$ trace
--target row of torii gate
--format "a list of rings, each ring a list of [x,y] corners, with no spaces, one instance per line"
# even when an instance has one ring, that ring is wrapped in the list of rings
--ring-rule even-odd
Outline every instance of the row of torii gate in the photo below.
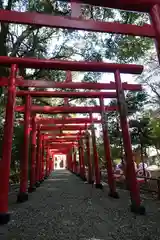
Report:
[[[31,58],[20,58],[16,57],[0,56],[0,64],[10,68],[10,73],[9,77],[0,77],[0,86],[6,86],[8,89],[8,96],[5,119],[2,157],[0,164],[0,224],[4,224],[8,222],[10,218],[8,211],[8,185],[9,181],[13,131],[14,121],[14,112],[24,112],[24,146],[20,172],[20,188],[17,200],[22,202],[28,199],[28,155],[29,135],[31,129],[31,166],[29,191],[31,192],[49,175],[53,168],[52,162],[50,159],[50,155],[61,152],[67,154],[68,169],[77,173],[75,154],[75,147],[79,146],[79,153],[80,177],[86,180],[83,152],[83,144],[85,139],[88,160],[87,164],[89,173],[87,179],[90,184],[93,180],[92,173],[95,177],[96,187],[101,188],[100,173],[96,143],[94,123],[102,123],[106,165],[108,177],[109,193],[110,197],[118,198],[113,172],[105,112],[110,111],[119,111],[121,127],[122,131],[126,165],[126,180],[129,188],[131,199],[131,211],[138,213],[145,214],[145,208],[141,204],[139,188],[137,182],[133,160],[132,149],[127,120],[127,107],[125,101],[124,90],[137,91],[141,91],[141,85],[134,85],[121,82],[121,73],[134,74],[141,74],[143,70],[143,66],[130,64],[121,64],[98,62],[92,62],[57,60],[51,60]],[[0,22],[34,25],[40,27],[44,26],[49,27],[102,32],[124,34],[135,36],[147,37],[155,39],[159,58],[160,40],[160,0],[124,0],[100,1],[81,0],[82,3],[131,11],[137,11],[150,13],[152,25],[148,24],[140,26],[129,24],[122,24],[115,22],[103,22],[81,19],[80,8],[80,1],[71,1],[71,17],[55,16],[38,13],[20,12],[4,10],[0,10]],[[100,102],[100,106],[92,107],[60,106],[62,107],[36,106],[32,104],[33,97],[46,97],[71,98],[99,98]],[[54,81],[36,80],[26,80],[22,77],[18,75],[18,68],[45,69],[52,69],[68,71],[65,83],[55,83]],[[76,71],[109,72],[114,73],[115,82],[105,83],[85,83],[71,82],[71,76],[69,71]],[[49,119],[36,118],[36,113],[58,114],[81,113],[89,113],[89,118],[47,118]],[[95,91],[81,92],[37,91],[36,88],[72,89],[97,90]],[[104,106],[104,98],[117,98],[117,107]],[[90,148],[89,141],[90,136],[92,139],[94,162],[94,175],[91,170]],[[15,106],[16,97],[25,97],[25,106]],[[17,87],[35,87],[35,91],[18,91]],[[101,113],[101,120],[94,119],[91,113]],[[61,129],[61,134],[56,136],[50,133]],[[75,131],[74,135],[65,134],[66,131]],[[113,91],[107,92],[96,91],[103,89]],[[47,154],[44,159],[44,154],[45,150]]]

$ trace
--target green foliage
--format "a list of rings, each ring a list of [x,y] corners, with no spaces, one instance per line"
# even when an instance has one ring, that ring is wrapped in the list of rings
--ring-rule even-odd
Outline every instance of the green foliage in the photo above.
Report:
[[[150,144],[152,140],[148,140],[148,136],[151,135],[150,119],[146,117],[139,118],[139,121],[135,119],[135,115],[139,114],[140,113],[142,114],[144,110],[144,107],[147,101],[148,97],[146,92],[145,91],[139,92],[130,92],[130,91],[126,93],[126,102],[128,109],[128,117],[130,121],[130,127],[129,129],[131,133],[131,137],[132,143],[133,145],[137,145],[142,143],[146,146]],[[111,113],[107,113],[108,119],[107,117],[108,131],[110,140],[112,157],[114,159],[121,158],[123,154],[123,148],[122,133],[120,123],[119,115],[116,111]],[[118,104],[117,103],[115,99],[110,102],[110,106],[114,106]],[[138,124],[140,120],[140,125],[138,125]],[[137,126],[139,127],[137,130]]]
[[[11,174],[17,172],[19,169],[20,159],[22,158],[23,148],[23,127],[21,126],[15,126],[14,129],[13,138],[12,151],[11,168]],[[3,146],[3,125],[1,125],[0,128],[0,157],[2,157],[2,151],[5,146]]]
[[[128,116],[132,116],[133,114],[143,110],[145,105],[148,103],[148,95],[144,90],[139,92],[135,92],[129,91],[126,93],[125,100],[127,105],[128,115]],[[114,119],[117,115],[117,112],[110,112],[112,113],[108,113],[109,118],[110,117],[114,117]],[[110,106],[117,106],[117,101],[115,100],[111,100],[110,102]]]
[[[151,118],[152,135],[152,141],[154,145],[157,149],[160,149],[160,119],[158,118]]]
[[[144,147],[151,146],[152,144],[152,137],[151,139],[152,133],[152,127],[150,123],[150,118],[143,116],[137,120],[130,120],[129,125],[131,129],[131,134],[132,144],[135,145],[139,144],[142,148],[142,146]]]
[[[52,29],[43,27],[8,24],[1,23],[0,42],[0,56],[7,56],[7,55],[19,57],[61,59],[96,61],[98,62],[106,60],[122,62],[133,62],[144,56],[145,52],[151,48],[151,41],[147,38],[142,39],[135,37],[109,34],[86,32],[77,31],[62,29]],[[71,12],[70,5],[66,3],[52,0],[25,0],[21,1],[17,0],[0,1],[0,8],[9,10],[28,11],[44,13],[55,15],[70,16]],[[121,11],[98,7],[82,5],[82,18],[87,19],[91,19],[103,21],[118,21],[124,23],[130,23],[142,25],[148,21],[147,15],[139,13],[128,13]],[[25,78],[34,80],[39,79],[51,80],[55,82],[61,82],[65,80],[65,72],[61,71],[45,70],[28,70],[20,69],[19,74]],[[13,141],[12,162],[11,168],[15,171],[18,169],[21,155],[23,128],[15,125]],[[116,122],[117,114],[114,113],[109,116],[109,122],[108,124],[112,147],[112,153],[115,158],[118,154],[117,147],[119,145],[121,137],[119,129],[119,121],[118,124],[118,128]],[[146,99],[143,93],[129,93],[129,91],[126,96],[129,109],[131,109],[130,115],[141,110]],[[63,100],[55,99],[36,98],[33,103],[40,105],[63,105]],[[101,73],[85,73],[82,77],[82,81],[89,82],[98,82],[101,78]],[[0,90],[0,106],[1,104],[0,120],[3,119],[6,92],[2,87]],[[74,102],[71,97],[72,104],[97,104],[94,99],[90,101],[84,99]],[[102,143],[98,143],[98,147],[99,155],[102,161],[104,156]],[[0,76],[8,76],[8,69],[0,66]],[[0,122],[0,146],[2,150],[3,121]],[[23,117],[21,114],[16,114],[16,122]],[[17,104],[22,101],[17,100]],[[77,73],[77,78],[79,77],[79,73]],[[110,104],[116,104],[115,101]]]
[[[139,37],[125,36],[121,37],[117,37],[116,42],[114,42],[114,47],[113,45],[114,51],[112,52],[112,56],[113,54],[116,56],[116,60],[120,62],[125,62],[125,63],[138,61],[143,55],[144,57],[147,51],[152,45],[152,41],[148,38],[144,39]]]
[[[145,56],[147,51],[150,49],[153,44],[151,39],[147,38],[136,37],[128,36],[121,36],[119,35],[115,37],[114,46],[115,51],[114,51],[116,58],[116,60],[122,62],[127,62],[125,63],[136,61]],[[119,11],[120,17],[120,22],[126,24],[131,24],[142,25],[146,24],[149,20],[147,14],[143,14],[132,12]]]
[[[11,164],[11,168],[13,172],[13,173],[21,171],[20,170],[20,161],[22,161],[23,153],[23,126],[15,126],[14,129],[13,141],[12,148],[12,155]]]
[[[126,101],[128,109],[128,113],[131,114],[135,113],[139,111],[143,111],[142,110],[146,104],[148,99],[148,96],[146,92],[144,91],[137,92],[133,92],[129,91],[128,93],[127,91],[126,97]]]

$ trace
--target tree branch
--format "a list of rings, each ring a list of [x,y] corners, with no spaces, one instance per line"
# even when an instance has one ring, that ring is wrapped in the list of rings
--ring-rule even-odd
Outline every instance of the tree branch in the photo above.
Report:
[[[17,40],[13,46],[13,50],[11,54],[10,55],[11,57],[15,57],[16,56],[18,51],[21,44],[24,40],[24,39],[30,35],[32,31],[33,31],[38,28],[34,26],[31,27],[27,27],[27,29],[23,31],[21,35],[17,38]]]
[[[0,0],[0,9],[3,9],[3,2],[4,1]]]
[[[13,2],[13,0],[8,0],[7,7],[6,5],[6,10],[11,10]]]

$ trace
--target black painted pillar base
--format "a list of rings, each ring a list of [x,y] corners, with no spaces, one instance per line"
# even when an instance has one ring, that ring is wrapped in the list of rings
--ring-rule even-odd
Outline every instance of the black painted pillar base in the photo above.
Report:
[[[10,214],[8,213],[0,213],[0,225],[4,225],[8,223],[10,220]]]
[[[17,196],[17,203],[22,203],[28,200],[28,193],[24,192],[20,192]]]
[[[40,180],[40,183],[44,182],[44,178]]]
[[[91,180],[86,181],[89,183],[87,184],[92,184],[93,186],[94,182],[95,181]]]
[[[101,183],[99,184],[95,184],[95,188],[99,189],[103,189],[103,185]]]
[[[112,192],[110,191],[108,195],[110,197],[117,199],[119,199],[119,194],[116,192]]]
[[[37,189],[39,186],[40,188],[40,182],[38,180],[35,185]]]
[[[28,192],[31,193],[36,191],[36,187],[34,186],[28,188]]]
[[[145,215],[146,213],[145,207],[141,205],[139,206],[136,205],[132,203],[130,206],[131,212],[136,213],[134,214]]]
[[[86,182],[84,181],[87,181],[86,177],[84,176],[80,176],[81,180],[82,178],[82,181]]]

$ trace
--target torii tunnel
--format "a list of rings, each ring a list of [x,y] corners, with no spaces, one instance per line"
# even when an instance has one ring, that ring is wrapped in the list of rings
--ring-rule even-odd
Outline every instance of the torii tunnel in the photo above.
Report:
[[[39,59],[35,58],[0,56],[0,64],[10,69],[8,77],[1,75],[0,82],[0,87],[6,87],[8,91],[4,129],[2,157],[0,164],[0,224],[6,224],[10,219],[10,214],[8,211],[8,197],[10,169],[12,147],[13,129],[15,120],[14,115],[16,111],[24,113],[24,132],[23,153],[20,170],[20,186],[17,198],[17,202],[23,202],[28,200],[28,192],[34,191],[50,174],[53,170],[53,156],[57,153],[65,153],[67,157],[67,169],[74,173],[89,184],[95,182],[96,188],[102,188],[100,173],[99,162],[96,144],[96,137],[94,124],[102,124],[103,136],[109,191],[109,197],[116,198],[120,197],[116,189],[116,185],[113,173],[110,145],[107,126],[106,112],[111,111],[118,111],[119,115],[122,133],[126,167],[126,181],[130,193],[131,207],[132,212],[143,214],[145,213],[145,208],[141,203],[140,192],[136,177],[133,158],[131,142],[128,126],[127,117],[127,105],[125,99],[124,91],[141,91],[143,87],[139,84],[130,84],[121,82],[121,74],[141,74],[144,66],[132,64],[126,64],[99,62],[72,61],[52,59]],[[156,41],[156,46],[159,60],[160,52],[160,0],[114,0],[110,1],[96,0],[76,0],[71,3],[71,17],[56,16],[33,12],[23,12],[4,10],[0,9],[0,19],[1,23],[23,24],[33,26],[79,30],[119,34],[152,38]],[[82,19],[80,12],[81,4],[85,4],[129,11],[147,12],[150,16],[151,20],[151,24],[147,24],[140,26],[115,22],[106,22]],[[29,80],[19,76],[19,68],[28,69],[50,69],[66,71],[66,79],[60,83],[43,79]],[[106,83],[96,83],[72,82],[71,71],[90,72],[102,72],[114,74],[114,82]],[[64,98],[65,106],[41,106],[35,105],[31,102],[35,97]],[[99,98],[99,106],[70,106],[67,100],[69,98]],[[105,106],[104,102],[104,98],[111,98],[117,100],[117,106]],[[31,160],[29,179],[28,178],[29,150],[29,137],[31,134]],[[25,105],[15,106],[17,96],[25,98]],[[87,113],[89,117],[81,118],[77,114],[75,118],[66,116],[70,113],[80,114]],[[54,115],[54,118],[42,118],[38,117],[38,113]],[[20,87],[34,88],[36,90],[21,91],[17,89]],[[101,113],[101,120],[92,117],[92,113]],[[37,91],[37,88],[52,88],[52,91]],[[93,150],[94,162],[94,170],[91,159],[91,146]],[[87,164],[84,160],[84,154],[86,148]],[[65,114],[62,118],[56,117],[57,114]],[[73,90],[64,92],[55,89]],[[77,92],[78,89],[88,90],[81,92]],[[86,174],[86,165],[88,168],[88,174]]]

